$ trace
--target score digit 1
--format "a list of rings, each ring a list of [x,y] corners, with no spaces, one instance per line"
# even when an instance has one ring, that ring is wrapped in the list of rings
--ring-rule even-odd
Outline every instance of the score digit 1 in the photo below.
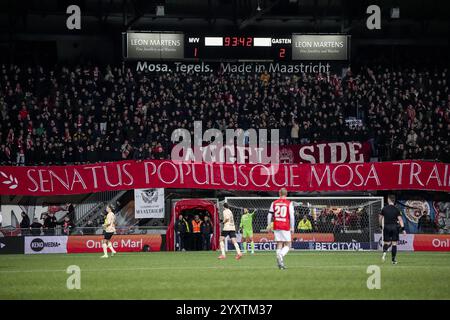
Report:
[[[197,58],[198,56],[198,49],[196,46],[194,49],[194,57]]]

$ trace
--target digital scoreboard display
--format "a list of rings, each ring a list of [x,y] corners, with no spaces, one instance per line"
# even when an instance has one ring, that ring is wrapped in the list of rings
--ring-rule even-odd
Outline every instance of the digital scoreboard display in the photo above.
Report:
[[[277,61],[310,60],[349,60],[350,37],[346,35],[305,35],[295,34],[284,36],[270,36],[265,37],[246,35],[233,35],[235,34],[216,36],[194,35],[169,32],[128,32],[123,34],[124,59],[130,60],[219,60]]]
[[[279,37],[257,37],[245,35],[226,35],[224,36],[203,36],[205,37],[187,36],[185,39],[185,58],[201,59],[204,60],[210,59],[215,60],[219,59],[228,60],[266,60],[287,61],[291,60],[291,36]]]

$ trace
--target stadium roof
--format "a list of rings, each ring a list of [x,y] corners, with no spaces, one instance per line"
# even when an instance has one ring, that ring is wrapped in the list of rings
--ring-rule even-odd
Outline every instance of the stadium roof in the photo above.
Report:
[[[79,5],[82,11],[82,33],[123,31],[129,29],[203,31],[207,28],[219,32],[233,30],[237,32],[255,32],[269,29],[275,32],[344,32],[356,35],[371,36],[375,34],[366,29],[366,9],[369,5],[378,4],[382,8],[383,21],[382,30],[374,32],[379,37],[400,35],[404,36],[431,35],[441,36],[450,34],[450,2],[441,0],[401,0],[375,1],[361,0],[357,1],[343,0],[33,0],[29,1],[9,0],[0,2],[0,32],[45,33],[65,32],[66,7],[73,4]],[[390,9],[400,7],[400,19],[390,19]],[[164,15],[158,15],[156,11],[157,6],[164,6]]]

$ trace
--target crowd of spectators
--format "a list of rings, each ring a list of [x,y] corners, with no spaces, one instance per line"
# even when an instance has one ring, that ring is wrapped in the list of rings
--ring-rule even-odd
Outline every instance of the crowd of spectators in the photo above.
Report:
[[[421,233],[432,233],[430,234],[437,233],[439,230],[439,226],[431,219],[430,214],[429,216],[425,210],[418,221],[418,232]]]
[[[340,208],[325,208],[313,216],[308,213],[298,217],[297,231],[302,233],[306,232],[338,233],[350,230],[366,230],[369,226],[369,217],[366,210],[362,209],[353,209],[349,210]]]
[[[450,93],[448,87],[448,70],[444,68],[420,70],[414,68],[395,70],[382,67],[348,70],[343,76],[314,74],[292,75],[275,73],[257,74],[205,73],[194,74],[176,73],[154,74],[135,71],[122,65],[102,68],[90,65],[72,67],[58,66],[52,69],[9,64],[0,66],[0,164],[26,165],[49,164],[90,163],[128,159],[166,159],[170,157],[172,132],[179,127],[193,131],[194,120],[202,120],[203,129],[250,128],[279,128],[281,144],[311,143],[323,141],[370,141],[373,146],[373,154],[382,160],[419,159],[450,161]],[[356,116],[362,120],[362,126],[349,127],[345,120]]]
[[[22,212],[21,215],[20,227],[22,235],[31,235],[35,236],[44,235],[55,235],[57,232],[57,227],[60,226],[61,234],[66,235],[70,235],[75,229],[75,225],[71,217],[70,211],[61,221],[58,221],[54,213],[52,212],[47,212],[41,215],[41,220],[35,217],[32,222],[26,212]]]

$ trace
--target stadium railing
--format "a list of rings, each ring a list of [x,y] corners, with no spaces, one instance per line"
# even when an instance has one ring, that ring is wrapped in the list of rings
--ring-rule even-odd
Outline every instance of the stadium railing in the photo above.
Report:
[[[75,224],[86,223],[89,219],[93,219],[94,216],[103,210],[108,203],[115,203],[115,201],[123,195],[127,191],[106,191],[108,192],[93,193],[87,200],[82,203],[75,206]]]

